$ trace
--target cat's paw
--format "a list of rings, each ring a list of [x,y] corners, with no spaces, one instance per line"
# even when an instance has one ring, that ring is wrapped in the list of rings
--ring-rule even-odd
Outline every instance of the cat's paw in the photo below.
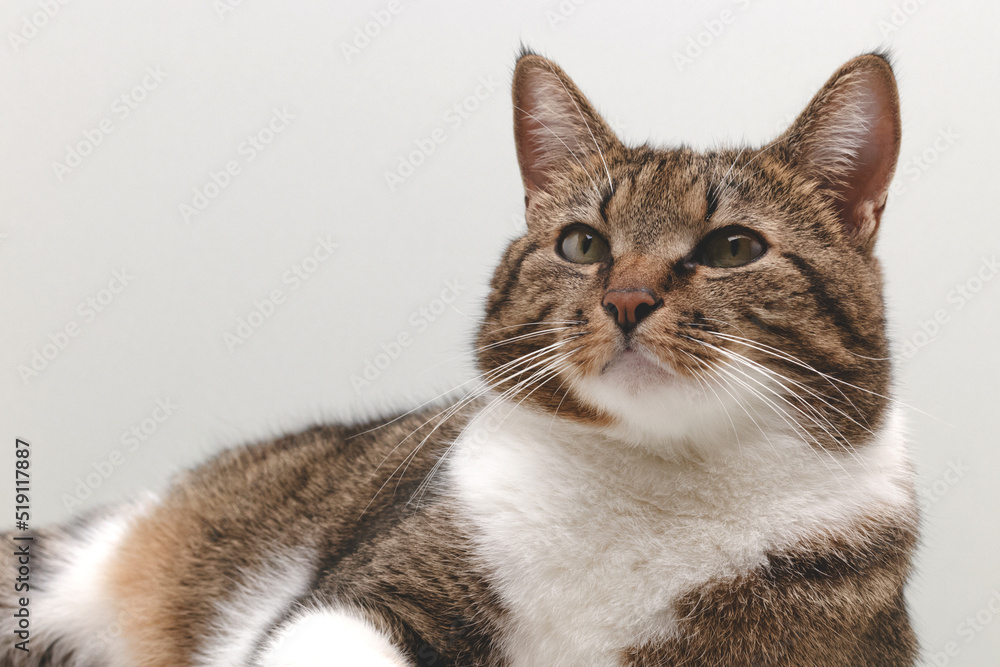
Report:
[[[264,667],[411,667],[413,663],[393,644],[387,635],[356,615],[344,610],[325,609],[306,612],[285,625],[268,643],[259,664]]]

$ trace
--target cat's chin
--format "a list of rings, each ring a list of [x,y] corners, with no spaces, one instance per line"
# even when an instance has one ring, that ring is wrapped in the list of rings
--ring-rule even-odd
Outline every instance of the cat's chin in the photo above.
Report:
[[[666,443],[702,443],[715,449],[720,442],[727,441],[732,422],[729,415],[738,413],[741,408],[732,392],[714,391],[707,393],[705,384],[689,377],[659,359],[648,350],[638,348],[618,351],[595,373],[579,374],[572,378],[572,391],[579,401],[612,418],[612,423],[606,427],[606,433],[617,439],[635,444],[646,444],[661,452]]]
[[[636,395],[663,387],[678,380],[677,373],[658,360],[652,353],[640,348],[628,348],[620,352],[600,370],[597,380],[616,387],[627,394]]]

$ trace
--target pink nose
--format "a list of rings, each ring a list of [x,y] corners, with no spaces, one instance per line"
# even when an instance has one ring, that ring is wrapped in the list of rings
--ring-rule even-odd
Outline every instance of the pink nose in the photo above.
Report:
[[[602,304],[607,313],[612,317],[623,331],[628,332],[657,308],[661,305],[662,301],[658,301],[648,289],[624,289],[622,290],[612,290],[606,293]]]

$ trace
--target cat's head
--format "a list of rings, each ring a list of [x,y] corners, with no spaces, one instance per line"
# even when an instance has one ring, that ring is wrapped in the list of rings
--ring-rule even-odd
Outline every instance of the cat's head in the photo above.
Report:
[[[785,133],[764,147],[708,151],[625,146],[566,74],[548,59],[529,53],[518,59],[513,82],[515,144],[525,190],[527,233],[511,243],[495,273],[479,340],[479,365],[488,383],[512,400],[635,442],[696,444],[723,440],[742,429],[776,429],[796,433],[817,446],[836,448],[861,444],[885,419],[890,370],[884,327],[880,269],[872,251],[899,150],[900,124],[895,78],[885,56],[865,55],[848,62],[834,74]]]

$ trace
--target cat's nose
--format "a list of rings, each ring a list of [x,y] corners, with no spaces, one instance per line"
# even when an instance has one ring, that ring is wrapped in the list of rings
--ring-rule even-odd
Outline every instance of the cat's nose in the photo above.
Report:
[[[662,304],[661,300],[656,299],[651,291],[644,289],[627,289],[611,290],[606,293],[602,304],[605,310],[616,322],[621,329],[627,333]]]

